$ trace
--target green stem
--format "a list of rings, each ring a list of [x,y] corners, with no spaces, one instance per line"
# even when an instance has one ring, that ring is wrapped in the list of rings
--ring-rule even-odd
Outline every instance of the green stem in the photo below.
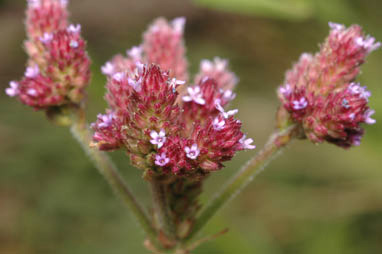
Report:
[[[166,237],[166,240],[168,240],[170,245],[176,240],[176,236],[175,227],[173,219],[168,202],[168,198],[166,192],[166,187],[160,180],[154,177],[150,181],[154,210],[158,220],[159,227]]]
[[[157,236],[155,231],[149,218],[146,214],[129,189],[121,175],[119,173],[116,167],[104,151],[103,152],[89,146],[92,140],[91,132],[86,122],[83,110],[80,109],[72,114],[72,122],[71,131],[73,135],[93,162],[97,169],[109,184],[115,193],[117,195],[121,198],[134,215],[138,222],[138,223],[147,235],[147,236],[154,245],[158,246]]]
[[[282,148],[286,146],[292,139],[296,130],[296,126],[292,126],[282,131],[278,130],[272,135],[267,143],[262,150],[241,169],[222,189],[206,206],[196,220],[193,230],[188,237],[189,242],[207,223],[216,213],[224,205],[232,199],[257,175],[264,169],[268,162],[272,160]]]

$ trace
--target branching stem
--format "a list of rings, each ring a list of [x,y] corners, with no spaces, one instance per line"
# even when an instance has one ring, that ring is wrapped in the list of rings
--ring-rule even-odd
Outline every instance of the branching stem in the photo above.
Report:
[[[192,232],[188,237],[189,243],[195,235],[196,236],[207,223],[218,211],[221,208],[238,194],[249,182],[265,168],[266,164],[272,160],[278,153],[277,153],[291,141],[296,131],[296,127],[294,125],[282,130],[276,130],[262,150],[241,169],[228,183],[224,185],[222,189],[205,207],[197,218]]]
[[[98,170],[111,187],[116,195],[120,197],[130,210],[140,226],[144,231],[152,244],[159,246],[157,239],[157,234],[149,218],[141,206],[134,197],[123,178],[119,173],[115,165],[105,153],[89,146],[92,140],[91,132],[85,120],[85,115],[83,109],[78,109],[73,113],[71,131],[76,140],[79,142],[83,149],[90,158]]]

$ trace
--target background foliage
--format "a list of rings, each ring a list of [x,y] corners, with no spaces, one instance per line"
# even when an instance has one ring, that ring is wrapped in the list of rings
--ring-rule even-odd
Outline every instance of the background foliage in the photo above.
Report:
[[[89,91],[89,115],[92,121],[106,107],[103,99],[105,78],[99,74],[99,67],[114,54],[119,53],[140,42],[141,33],[156,16],[174,17],[187,16],[186,41],[192,74],[196,72],[200,59],[218,56],[230,59],[232,67],[241,80],[238,90],[238,98],[233,106],[240,109],[239,115],[249,136],[253,137],[260,148],[273,127],[277,103],[275,89],[283,80],[284,71],[305,51],[315,51],[328,32],[327,22],[358,23],[369,33],[382,40],[382,20],[380,13],[382,2],[377,0],[216,0],[181,1],[177,0],[135,0],[129,1],[71,0],[72,21],[83,24],[84,36],[88,39],[94,72],[93,81]],[[382,51],[371,54],[359,80],[372,91],[371,104],[376,111],[377,125],[365,127],[367,132],[361,147],[346,151],[327,144],[317,146],[301,141],[295,143],[211,222],[204,232],[214,233],[229,225],[230,232],[217,240],[201,247],[196,253],[241,253],[294,254],[343,253],[349,254],[378,253],[382,248],[382,131],[382,96],[381,79]],[[141,244],[143,236],[122,205],[114,197],[102,178],[95,171],[66,129],[51,126],[41,113],[36,113],[0,92],[0,254],[58,253],[110,253],[146,253]],[[26,58],[21,46],[23,38],[24,0],[0,0],[0,87],[2,92],[8,85],[9,80],[16,79],[22,75]],[[139,198],[149,205],[149,194],[146,186],[140,178],[141,172],[131,167],[123,152],[111,153]],[[251,156],[251,151],[236,157],[224,170],[214,174],[206,183],[203,200],[207,200],[213,192]]]

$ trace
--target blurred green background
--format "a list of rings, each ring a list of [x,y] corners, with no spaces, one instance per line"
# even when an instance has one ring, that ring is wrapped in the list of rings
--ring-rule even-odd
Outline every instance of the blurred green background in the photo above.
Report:
[[[89,89],[89,121],[93,121],[97,113],[103,111],[106,105],[103,99],[105,78],[99,73],[100,66],[113,55],[140,43],[142,33],[153,19],[159,16],[171,17],[187,16],[186,41],[191,72],[195,75],[201,59],[217,56],[230,59],[232,68],[241,79],[233,107],[240,109],[239,115],[249,136],[261,147],[274,126],[274,114],[278,104],[275,93],[277,86],[282,82],[284,73],[302,52],[316,51],[328,32],[327,22],[332,21],[346,24],[359,23],[369,33],[382,41],[382,0],[198,0],[192,1],[170,0],[85,0],[77,1],[71,0],[72,23],[81,23],[88,42],[94,70],[93,81]],[[21,77],[25,67],[26,57],[22,49],[22,42],[25,38],[23,24],[25,0],[0,0],[0,247],[0,254],[65,253],[75,254],[94,253],[120,254],[125,253],[139,254],[148,252],[141,246],[144,236],[124,207],[113,195],[109,188],[87,159],[66,128],[53,127],[40,112],[36,112],[7,97],[3,92],[9,81]],[[366,127],[366,134],[360,147],[345,150],[326,144],[316,146],[306,141],[296,141],[234,200],[209,223],[204,233],[215,233],[226,227],[230,228],[229,233],[200,247],[194,254],[215,253],[233,254],[262,253],[273,254],[382,253],[382,113],[382,93],[381,78],[382,54],[381,50],[372,54],[363,68],[359,80],[372,91],[371,105],[376,111],[377,124]],[[138,198],[149,206],[149,193],[139,171],[129,166],[128,158],[121,152],[113,152],[112,156],[120,167]],[[246,152],[239,155],[223,170],[214,174],[207,180],[202,200],[206,201],[254,152]]]

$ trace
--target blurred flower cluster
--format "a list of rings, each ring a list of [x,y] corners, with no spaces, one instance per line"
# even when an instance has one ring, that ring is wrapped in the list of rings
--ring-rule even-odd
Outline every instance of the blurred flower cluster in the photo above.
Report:
[[[360,71],[360,65],[363,64],[368,54],[382,45],[372,37],[364,35],[360,26],[354,25],[348,28],[339,24],[329,23],[331,30],[328,37],[317,54],[313,55],[304,53],[291,70],[287,72],[284,84],[278,89],[278,95],[283,105],[279,112],[280,122],[285,121],[285,116],[294,122],[300,124],[307,138],[316,144],[325,141],[347,148],[359,144],[364,131],[360,125],[362,123],[372,124],[376,121],[370,117],[375,112],[368,107],[368,99],[371,94],[367,89],[359,84],[355,80]]]
[[[67,0],[28,0],[27,16],[26,23],[27,39],[25,43],[25,49],[29,57],[26,70],[23,78],[19,81],[12,81],[9,88],[6,89],[6,93],[12,97],[17,96],[21,102],[36,109],[48,109],[51,107],[61,106],[69,104],[77,104],[81,102],[85,95],[85,89],[88,84],[90,79],[89,58],[85,50],[86,44],[80,35],[82,26],[78,25],[68,24]]]
[[[99,115],[97,121],[92,126],[95,131],[94,138],[95,144],[100,150],[126,149],[134,165],[141,169],[154,171],[160,174],[171,174],[185,176],[203,175],[221,168],[223,162],[231,159],[238,150],[253,149],[252,139],[247,139],[241,130],[241,122],[233,117],[237,110],[226,111],[224,107],[235,97],[233,90],[237,83],[237,78],[228,68],[227,61],[217,58],[213,61],[205,60],[201,62],[200,69],[192,85],[185,87],[188,82],[187,64],[183,39],[184,18],[176,18],[171,23],[162,18],[155,21],[144,34],[143,44],[127,51],[127,56],[117,55],[102,67],[102,72],[108,77],[106,99],[110,107],[104,115]]]

